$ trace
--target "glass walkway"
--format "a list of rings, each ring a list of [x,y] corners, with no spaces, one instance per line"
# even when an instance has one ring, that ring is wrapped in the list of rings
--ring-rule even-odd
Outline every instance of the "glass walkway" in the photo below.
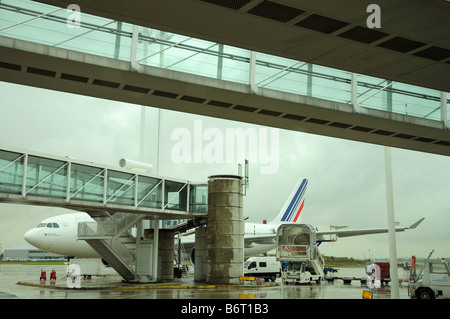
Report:
[[[248,85],[323,99],[348,104],[358,103],[358,106],[438,121],[447,120],[450,116],[450,110],[440,111],[443,98],[446,105],[450,102],[440,91],[358,74],[357,83],[356,101],[352,101],[352,73],[335,69],[256,52],[148,28],[144,28],[113,20],[81,13],[79,23],[72,17],[73,11],[27,0],[3,0],[0,4],[0,36],[23,40],[46,45],[130,62],[130,52],[138,65],[150,66]],[[138,34],[135,52],[133,52],[133,34],[136,30]],[[139,88],[129,88],[129,90],[139,92]],[[256,62],[252,71],[252,58]]]
[[[65,158],[57,158],[35,154],[0,149],[0,201],[63,207],[84,210],[100,210],[112,212],[130,212],[161,216],[162,219],[187,218],[206,215],[207,211],[207,184],[196,184],[186,181],[164,179],[159,177],[137,174],[128,170],[123,170]]]
[[[314,134],[450,156],[450,114],[448,93],[436,90],[340,70],[252,51],[91,15],[27,0],[1,0],[0,8],[0,80],[15,83],[166,109]]]

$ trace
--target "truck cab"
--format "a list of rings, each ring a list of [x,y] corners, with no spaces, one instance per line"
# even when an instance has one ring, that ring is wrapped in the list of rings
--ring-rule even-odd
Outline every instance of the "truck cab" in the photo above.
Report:
[[[419,274],[411,273],[411,280],[408,289],[408,293],[412,298],[421,299],[450,298],[450,273],[449,264],[444,259],[441,261],[429,261],[431,253]],[[413,260],[411,264],[411,272],[415,264],[415,258],[413,255]]]

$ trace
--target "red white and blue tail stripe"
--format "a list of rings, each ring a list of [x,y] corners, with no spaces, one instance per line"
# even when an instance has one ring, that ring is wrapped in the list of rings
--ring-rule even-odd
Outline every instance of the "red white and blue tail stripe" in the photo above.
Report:
[[[282,223],[293,222],[297,222],[303,209],[305,200],[305,193],[307,188],[308,180],[306,179],[301,180],[303,181],[299,181],[288,199],[283,206],[282,210],[280,212],[277,217],[273,222]]]

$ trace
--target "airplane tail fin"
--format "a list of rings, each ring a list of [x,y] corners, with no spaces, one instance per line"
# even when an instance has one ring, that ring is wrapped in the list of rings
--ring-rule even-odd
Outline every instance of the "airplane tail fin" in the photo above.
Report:
[[[300,222],[300,214],[303,208],[305,199],[305,193],[307,188],[308,180],[304,179],[299,181],[284,204],[282,208],[276,218],[270,223],[277,223]]]

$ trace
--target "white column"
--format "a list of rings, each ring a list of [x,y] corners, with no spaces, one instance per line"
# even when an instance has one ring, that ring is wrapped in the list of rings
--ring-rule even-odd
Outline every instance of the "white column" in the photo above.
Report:
[[[153,250],[152,263],[153,261],[152,270],[153,274],[152,275],[154,280],[158,279],[157,278],[158,270],[158,255],[159,235],[159,219],[155,217],[154,224],[153,243]]]
[[[249,74],[249,78],[250,94],[257,94],[258,90],[258,88],[256,84],[256,53],[252,51],[250,53],[250,59]]]
[[[137,60],[137,49],[138,41],[139,27],[137,26],[133,26],[132,41],[131,47],[130,58],[131,71],[135,72],[139,72],[142,68]]]
[[[398,276],[397,261],[396,240],[395,227],[394,204],[392,174],[391,151],[390,147],[385,147],[385,159],[386,181],[387,212],[388,220],[389,248],[390,259],[391,299],[399,299],[399,287]]]

